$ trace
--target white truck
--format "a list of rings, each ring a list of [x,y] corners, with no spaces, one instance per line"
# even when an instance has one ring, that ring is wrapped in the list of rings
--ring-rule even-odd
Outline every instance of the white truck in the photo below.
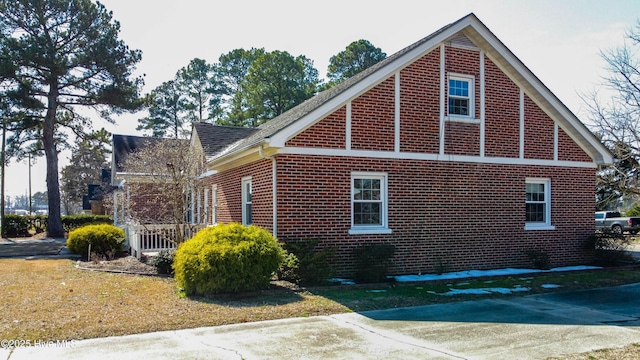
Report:
[[[624,232],[628,232],[632,234],[637,234],[640,230],[640,217],[623,217],[618,211],[599,211],[595,213],[595,223],[596,231],[611,232],[615,234],[623,234]]]

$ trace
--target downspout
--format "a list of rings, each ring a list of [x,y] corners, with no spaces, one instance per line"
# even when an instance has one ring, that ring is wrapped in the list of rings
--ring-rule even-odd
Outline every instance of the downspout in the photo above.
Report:
[[[272,164],[272,207],[273,217],[272,232],[273,236],[277,238],[277,171],[276,160],[274,156],[268,156],[264,155],[263,150],[263,144],[258,147],[260,157],[266,159],[270,159]]]

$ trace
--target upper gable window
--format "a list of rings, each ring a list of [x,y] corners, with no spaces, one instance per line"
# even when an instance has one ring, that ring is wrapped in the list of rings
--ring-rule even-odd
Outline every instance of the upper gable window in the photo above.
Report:
[[[448,83],[448,116],[453,117],[474,118],[474,98],[473,94],[474,86],[474,78],[470,76],[458,75],[450,75]]]

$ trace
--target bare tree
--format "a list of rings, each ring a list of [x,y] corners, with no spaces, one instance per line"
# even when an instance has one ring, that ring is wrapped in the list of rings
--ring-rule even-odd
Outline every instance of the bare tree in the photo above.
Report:
[[[614,164],[599,170],[597,181],[597,206],[602,209],[617,206],[621,198],[637,198],[640,194],[640,122],[640,20],[634,28],[627,33],[625,44],[615,49],[601,52],[601,56],[605,61],[608,74],[604,79],[603,92],[596,91],[582,96],[589,114],[589,122],[593,130],[600,139],[614,153]],[[610,98],[602,100],[602,92],[611,93]]]
[[[147,142],[142,148],[128,155],[122,166],[125,172],[131,175],[127,183],[129,195],[125,208],[132,220],[142,224],[175,224],[176,236],[175,241],[180,244],[185,238],[185,234],[192,222],[191,205],[190,201],[197,175],[201,173],[203,168],[203,156],[201,152],[191,147],[188,140],[168,139],[155,139]]]

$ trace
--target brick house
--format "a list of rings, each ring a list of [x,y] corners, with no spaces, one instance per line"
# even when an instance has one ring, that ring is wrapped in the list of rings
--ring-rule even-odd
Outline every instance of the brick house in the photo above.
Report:
[[[282,241],[313,238],[337,249],[336,270],[345,277],[353,273],[351,253],[356,246],[369,243],[389,243],[397,247],[392,262],[392,274],[430,273],[445,267],[450,270],[531,267],[526,251],[533,249],[548,252],[552,266],[584,264],[590,262],[590,254],[581,245],[593,231],[595,172],[598,166],[612,162],[612,155],[566,106],[509,51],[473,13],[404,49],[359,74],[314,97],[255,129],[224,127],[198,123],[193,128],[192,145],[201,147],[206,155],[207,172],[200,176],[196,191],[198,220],[208,224],[234,221],[266,227]]]

